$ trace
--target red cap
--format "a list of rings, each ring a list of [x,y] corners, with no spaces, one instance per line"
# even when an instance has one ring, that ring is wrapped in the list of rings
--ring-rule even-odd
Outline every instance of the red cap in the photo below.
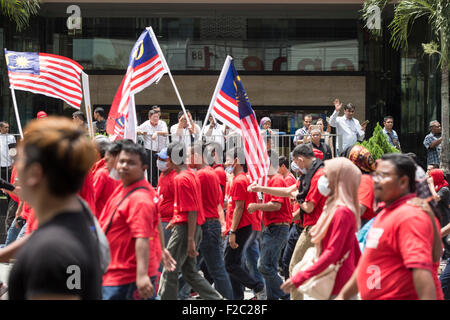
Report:
[[[47,116],[46,112],[42,111],[39,111],[37,114],[37,118],[39,119],[43,119],[47,117]]]
[[[315,157],[321,159],[319,160],[323,160],[323,152],[317,149],[313,148],[313,150]]]

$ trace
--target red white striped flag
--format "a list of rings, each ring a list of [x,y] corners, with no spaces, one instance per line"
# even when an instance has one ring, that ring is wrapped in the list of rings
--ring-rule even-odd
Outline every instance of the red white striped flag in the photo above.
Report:
[[[267,150],[265,142],[260,132],[256,117],[242,83],[232,61],[232,58],[228,56],[226,61],[229,61],[226,74],[223,81],[220,92],[226,95],[230,102],[237,107],[239,128],[241,131],[244,144],[245,158],[251,183],[255,181],[264,185],[267,183],[267,176],[270,164]]]
[[[125,138],[130,138],[135,140],[135,126],[134,119],[129,119],[130,110],[134,118],[134,103],[131,96],[143,90],[155,82],[157,83],[165,73],[168,73],[168,69],[158,43],[151,27],[148,27],[141,35],[134,46],[131,52],[127,72],[116,94],[108,116],[107,125],[107,132],[112,136],[112,140],[117,140]]]
[[[227,56],[223,67],[213,96],[210,105],[211,113],[214,117],[216,119],[220,121],[232,129],[240,130],[240,123],[238,107],[235,97],[235,93],[236,91],[233,82],[233,73],[231,69],[231,57]]]
[[[8,73],[10,84],[14,89],[28,91],[56,98],[61,99],[73,107],[79,109],[83,97],[81,85],[81,74],[83,67],[73,60],[65,57],[46,53],[19,52],[9,51],[5,49],[5,56],[8,69]]]

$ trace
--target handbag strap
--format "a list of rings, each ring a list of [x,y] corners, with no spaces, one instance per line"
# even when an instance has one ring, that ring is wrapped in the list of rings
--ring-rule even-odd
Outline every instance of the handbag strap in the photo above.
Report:
[[[344,262],[348,257],[350,252],[350,251],[351,250],[347,251],[345,255],[341,258],[342,259],[337,262],[339,263],[337,263],[335,268],[336,272],[338,271]]]
[[[109,223],[104,233],[105,235],[106,236],[112,224],[113,219],[117,210],[124,200],[134,192],[140,189],[144,189],[148,191],[148,188],[141,186],[135,188],[126,194],[117,205],[112,215]]]

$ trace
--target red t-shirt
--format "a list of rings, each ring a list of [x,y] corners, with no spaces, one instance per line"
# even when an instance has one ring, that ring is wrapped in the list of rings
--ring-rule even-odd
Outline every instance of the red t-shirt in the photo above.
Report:
[[[257,194],[252,192],[248,192],[247,189],[249,185],[249,180],[247,176],[244,172],[242,172],[233,178],[232,184],[230,190],[227,208],[226,226],[227,232],[230,230],[232,224],[233,216],[235,208],[235,201],[240,200],[244,201],[244,207],[242,215],[239,223],[237,229],[245,227],[252,224],[256,227],[254,224],[256,220],[248,211],[247,207],[251,203],[256,203]]]
[[[355,235],[356,229],[356,221],[354,213],[346,207],[339,205],[331,221],[327,232],[321,243],[322,251],[317,261],[311,267],[304,271],[299,272],[293,276],[292,281],[297,288],[306,281],[314,276],[319,274],[327,268],[331,264],[337,264],[344,256],[349,251],[349,255],[343,263],[337,274],[334,286],[332,291],[332,295],[338,294],[346,283],[350,278],[355,270],[361,255],[359,245]]]
[[[202,198],[204,213],[205,218],[219,218],[218,210],[218,206],[221,202],[222,196],[223,196],[219,185],[219,180],[215,171],[215,170],[208,166],[207,166],[197,171],[201,186],[201,191],[203,196]]]
[[[86,201],[94,216],[97,216],[98,214],[96,211],[96,199],[95,190],[93,184],[93,177],[92,170],[90,170],[86,175],[82,186],[81,189],[78,194]]]
[[[10,183],[13,184],[15,183],[15,179],[17,176],[17,171],[15,167],[15,165],[13,165],[11,175]],[[11,193],[10,195],[11,199],[17,203],[21,202],[20,201],[19,197],[16,195]]]
[[[292,184],[297,184],[297,180],[293,174],[291,173],[289,173],[284,179],[286,183],[286,187],[287,185],[288,187],[294,185]]]
[[[107,201],[117,187],[121,186],[121,181],[111,178],[105,164],[97,167],[93,176],[93,187],[95,192],[96,200],[96,205],[95,203],[96,209],[95,211],[97,219],[102,212],[105,205]]]
[[[159,220],[155,201],[157,201],[156,193],[151,185],[144,178],[125,188],[117,188],[106,204],[100,218],[99,222],[103,230],[105,231],[111,220],[113,213],[115,212],[110,228],[106,236],[109,242],[111,259],[108,269],[103,278],[103,286],[116,286],[131,283],[136,281],[136,269],[137,265],[135,248],[136,238],[149,238],[149,261],[148,276],[156,276],[161,257],[161,249],[157,227]],[[149,190],[142,189],[136,190],[124,200],[123,199],[131,190],[142,186]],[[118,205],[122,200],[122,204]]]
[[[104,158],[102,158],[95,163],[94,164],[91,169],[93,175],[95,176],[96,172],[101,168],[105,168],[106,166],[106,162]]]
[[[325,173],[323,167],[317,170],[311,180],[310,187],[308,193],[306,197],[305,202],[313,202],[315,206],[314,205],[314,210],[310,213],[304,213],[304,219],[303,224],[305,227],[315,225],[321,214],[326,201],[327,197],[325,197],[319,192],[318,187],[318,181],[320,177]]]
[[[174,182],[175,177],[178,173],[174,170],[172,170],[165,175],[162,172],[159,178],[157,188],[157,193],[159,197],[160,201],[158,203],[158,209],[162,222],[170,222],[173,216],[174,202],[175,187]]]
[[[29,206],[28,206],[25,202],[24,207],[27,206],[28,213],[27,217],[26,221],[27,220],[25,231],[26,234],[30,234],[35,231],[38,227],[38,220],[36,216],[35,212],[33,208]]]
[[[173,224],[188,224],[188,212],[195,211],[197,212],[197,225],[203,225],[205,220],[202,202],[202,195],[200,181],[196,172],[190,169],[181,171],[175,178],[174,181],[175,186],[174,209],[172,221]]]
[[[371,220],[376,214],[374,213],[373,206],[375,197],[374,194],[374,185],[372,177],[368,174],[361,175],[361,180],[360,185],[358,191],[358,200],[360,204],[364,205],[367,209],[361,218],[367,220]]]
[[[291,205],[289,198],[285,197],[278,197],[264,193],[263,200],[264,203],[273,202],[277,202],[281,204],[280,210],[276,211],[263,211],[262,217],[264,225],[267,226],[274,223],[281,223],[286,222],[290,223],[292,219]],[[277,174],[269,179],[267,186],[281,188],[288,187],[285,180],[281,174]]]
[[[416,207],[406,202],[416,194],[409,194],[397,200],[378,214],[369,232],[364,252],[358,266],[357,281],[359,291],[363,300],[417,300],[418,296],[416,292],[411,269],[418,268],[428,270],[432,273],[436,290],[437,300],[443,300],[443,294],[437,274],[439,263],[434,264],[432,260],[433,236],[433,226],[427,213]],[[436,218],[436,225],[439,233],[440,226]]]
[[[224,200],[225,196],[227,180],[226,172],[225,171],[223,165],[219,164],[217,164],[212,167],[216,173],[221,187],[222,195],[221,204],[223,205]]]

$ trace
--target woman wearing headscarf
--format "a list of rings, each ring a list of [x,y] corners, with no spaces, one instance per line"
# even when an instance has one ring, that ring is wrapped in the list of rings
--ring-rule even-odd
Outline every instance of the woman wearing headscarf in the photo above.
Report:
[[[268,117],[263,117],[260,121],[261,133],[264,135],[269,135],[269,136],[274,134],[272,130],[271,129],[271,119]]]
[[[310,234],[319,256],[313,265],[304,271],[300,271],[287,280],[281,287],[286,292],[300,286],[309,279],[319,274],[332,264],[337,264],[342,260],[342,265],[337,273],[335,282],[330,299],[338,294],[341,289],[350,278],[356,267],[361,254],[355,234],[360,224],[359,206],[357,192],[361,177],[361,172],[350,160],[341,157],[325,161],[324,175],[318,180],[319,192],[328,197],[323,211],[316,225],[311,229]]]

